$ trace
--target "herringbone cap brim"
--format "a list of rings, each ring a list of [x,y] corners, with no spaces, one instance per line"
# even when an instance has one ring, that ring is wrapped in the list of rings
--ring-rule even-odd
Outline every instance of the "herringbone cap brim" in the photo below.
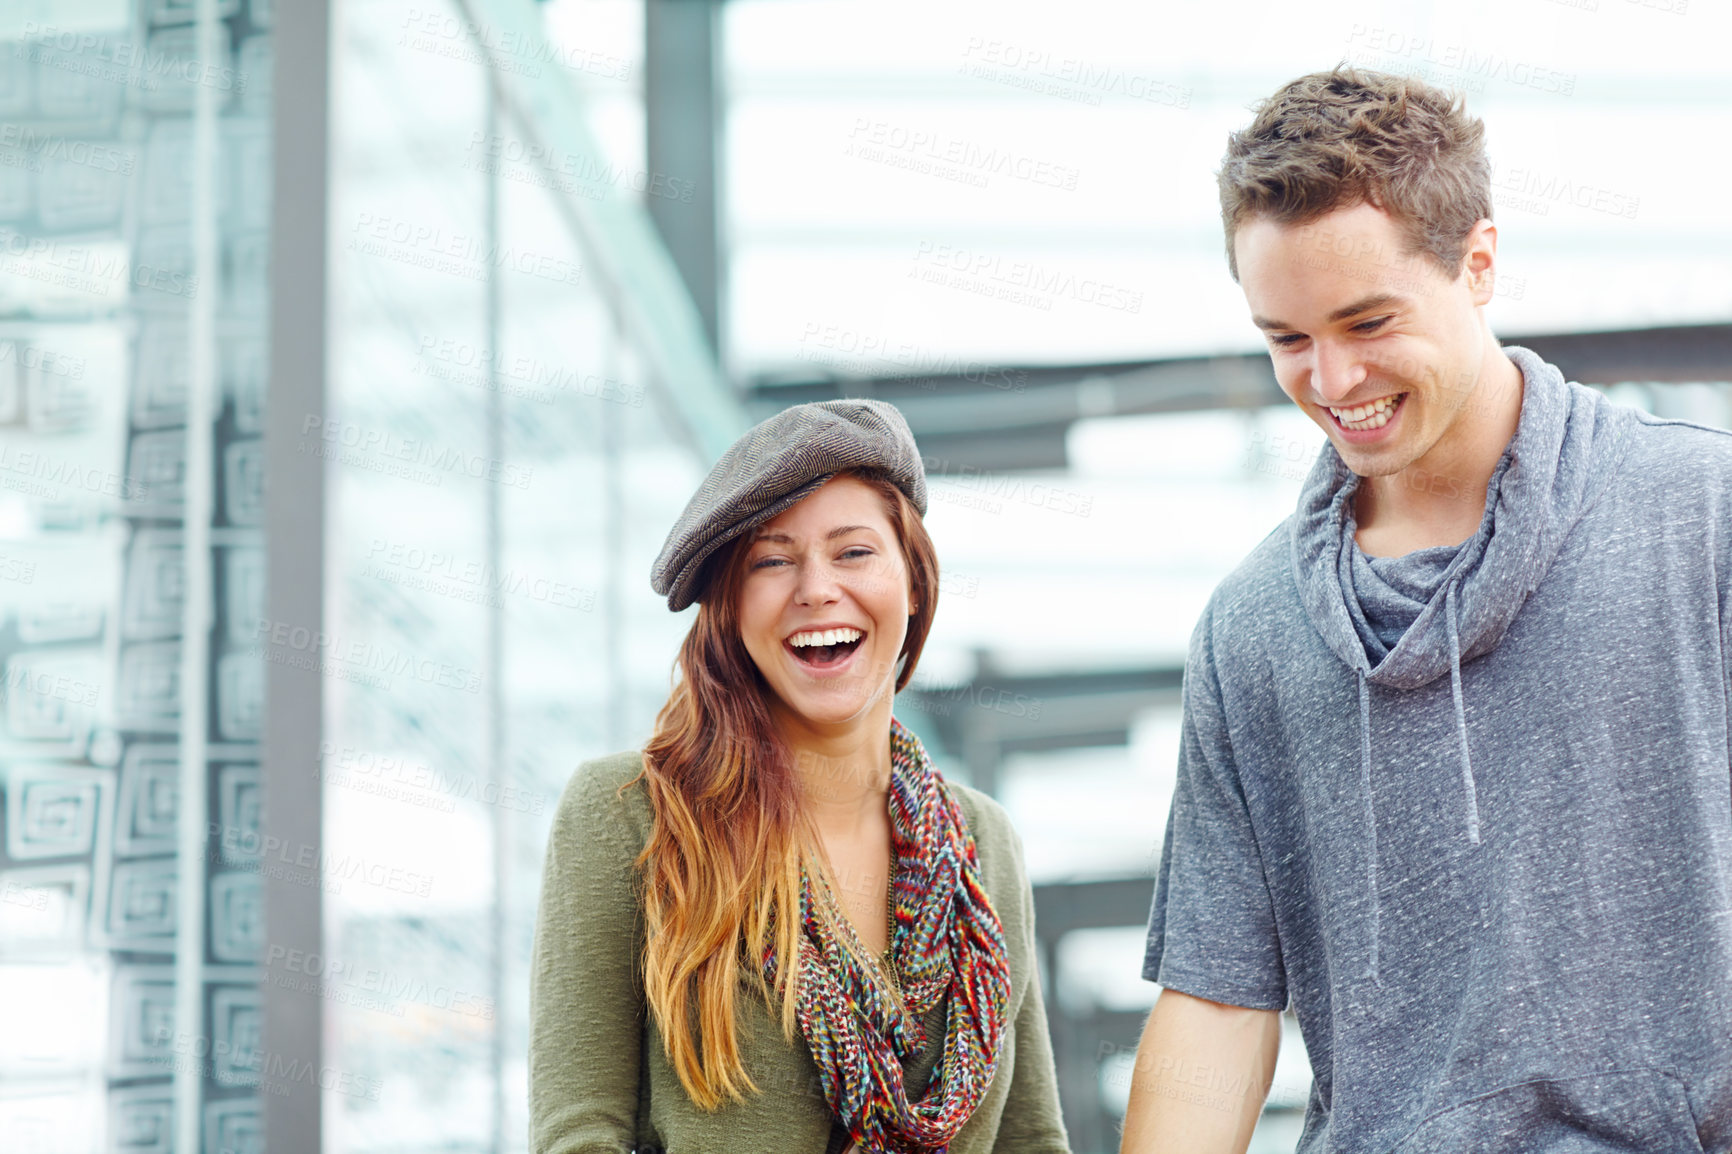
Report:
[[[853,468],[873,468],[886,474],[908,497],[922,517],[928,504],[923,464],[910,429],[900,412],[890,403],[868,399],[843,399],[795,405],[761,422],[732,445],[716,463],[673,527],[652,569],[651,584],[656,593],[666,595],[670,609],[678,612],[702,597],[703,565],[721,546],[793,506],[839,472]]]

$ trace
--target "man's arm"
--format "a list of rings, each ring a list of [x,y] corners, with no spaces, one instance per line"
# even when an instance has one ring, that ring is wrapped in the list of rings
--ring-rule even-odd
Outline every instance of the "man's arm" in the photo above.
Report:
[[[1280,1011],[1250,1009],[1218,1003],[1164,988],[1149,1018],[1136,1056],[1120,1154],[1244,1154],[1270,1088],[1281,1036]]]

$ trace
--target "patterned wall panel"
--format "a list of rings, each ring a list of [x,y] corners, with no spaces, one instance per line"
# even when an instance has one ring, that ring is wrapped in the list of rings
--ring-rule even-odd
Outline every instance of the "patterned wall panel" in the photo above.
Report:
[[[175,1021],[175,983],[172,965],[117,964],[110,992],[110,1024],[107,1053],[109,1077],[116,1080],[168,1073],[176,1056]],[[180,1049],[190,1052],[193,1047],[182,1045]]]
[[[91,866],[81,863],[65,864],[0,871],[0,960],[17,961],[64,957],[81,949],[85,939],[85,923],[91,904]]]
[[[115,846],[116,856],[155,856],[174,853],[179,787],[179,763],[176,749],[173,745],[140,743],[127,748],[121,767]]]
[[[205,1112],[204,1147],[205,1151],[221,1151],[236,1154],[265,1154],[261,1119],[256,1102],[246,1099],[228,1099],[208,1103]]]
[[[259,957],[265,946],[261,880],[258,874],[245,872],[215,874],[210,880],[209,927],[208,935],[212,954],[218,962],[247,963]]]
[[[270,6],[257,0],[217,0],[217,52],[204,51],[193,0],[127,0],[125,23],[66,34],[48,17],[7,24],[20,39],[0,44],[0,453],[0,593],[0,961],[48,962],[40,988],[8,988],[14,1006],[52,997],[66,1036],[54,1040],[52,1076],[33,1083],[28,1103],[0,1087],[0,1146],[155,1154],[262,1150],[259,961],[266,946],[261,900],[258,741],[264,709],[262,663],[246,653],[263,604],[263,448],[270,165]],[[187,474],[188,405],[197,363],[214,365],[211,475]],[[201,769],[204,831],[184,829],[183,719],[206,717]],[[211,630],[196,677],[182,668],[188,589],[209,585]],[[188,509],[208,509],[210,549],[188,556]],[[195,239],[215,227],[214,276],[201,284]],[[177,1092],[195,1095],[197,1129],[177,1138]],[[193,121],[214,105],[214,155],[198,151]],[[202,893],[203,917],[184,925],[182,897],[190,885]],[[212,221],[195,220],[201,185],[212,192]],[[210,348],[195,356],[195,333],[212,333]],[[199,973],[197,988],[181,989],[178,975]]]
[[[110,1095],[110,1149],[119,1154],[171,1154],[173,1147],[173,1098],[164,1085],[116,1088]]]
[[[74,857],[89,859],[111,838],[113,777],[107,772],[78,769],[50,762],[10,764],[5,770],[5,840],[7,859],[17,862]]]
[[[114,863],[106,927],[110,947],[137,953],[174,953],[176,946],[178,864],[176,858],[158,858]]]

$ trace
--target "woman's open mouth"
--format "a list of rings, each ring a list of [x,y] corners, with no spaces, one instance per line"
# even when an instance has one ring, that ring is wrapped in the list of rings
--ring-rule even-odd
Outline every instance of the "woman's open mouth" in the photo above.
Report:
[[[814,669],[832,668],[843,664],[861,645],[865,636],[863,631],[850,627],[840,627],[828,629],[804,631],[791,635],[783,644],[800,663]]]

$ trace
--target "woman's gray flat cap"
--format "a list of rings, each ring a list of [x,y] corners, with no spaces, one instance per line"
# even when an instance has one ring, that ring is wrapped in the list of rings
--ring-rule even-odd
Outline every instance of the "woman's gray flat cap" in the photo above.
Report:
[[[928,505],[924,469],[915,441],[903,416],[890,403],[868,399],[843,399],[794,405],[760,423],[734,443],[717,462],[672,529],[652,570],[652,589],[666,595],[670,609],[678,612],[698,599],[702,566],[720,546],[793,506],[840,471],[867,466],[884,472],[907,496],[923,517]]]

